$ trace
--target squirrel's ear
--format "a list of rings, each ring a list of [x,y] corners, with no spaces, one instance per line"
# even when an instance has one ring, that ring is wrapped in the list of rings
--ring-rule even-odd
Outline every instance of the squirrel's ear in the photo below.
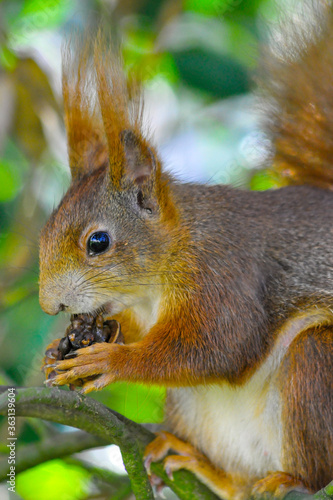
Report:
[[[121,134],[121,141],[123,145],[125,162],[123,176],[127,179],[140,186],[147,183],[153,183],[155,179],[157,166],[157,161],[153,152],[146,142],[139,137],[131,130],[124,130]]]

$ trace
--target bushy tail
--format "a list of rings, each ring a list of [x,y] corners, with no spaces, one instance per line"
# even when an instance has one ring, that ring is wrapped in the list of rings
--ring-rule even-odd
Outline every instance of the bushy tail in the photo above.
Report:
[[[333,189],[333,9],[332,2],[317,0],[302,5],[302,11],[295,14],[293,20],[282,27],[275,42],[273,37],[273,41],[264,58],[264,76],[260,83],[264,98],[264,127],[272,143],[272,170],[281,176],[283,184],[309,184]]]

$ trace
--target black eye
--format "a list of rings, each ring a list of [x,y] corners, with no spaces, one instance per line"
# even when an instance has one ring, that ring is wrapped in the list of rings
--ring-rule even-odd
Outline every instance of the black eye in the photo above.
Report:
[[[88,251],[89,255],[94,255],[99,254],[104,252],[109,248],[110,244],[110,236],[105,232],[99,231],[101,232],[96,232],[92,234],[88,240],[88,245],[87,243]]]

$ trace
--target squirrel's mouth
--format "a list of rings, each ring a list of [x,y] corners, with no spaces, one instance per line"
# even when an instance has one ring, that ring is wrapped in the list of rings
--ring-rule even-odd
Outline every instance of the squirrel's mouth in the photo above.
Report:
[[[109,316],[113,314],[114,310],[114,308],[112,304],[112,302],[107,302],[109,303],[106,303],[101,306],[94,309],[77,312],[70,312],[76,316],[87,314],[95,317],[99,315],[105,316]]]

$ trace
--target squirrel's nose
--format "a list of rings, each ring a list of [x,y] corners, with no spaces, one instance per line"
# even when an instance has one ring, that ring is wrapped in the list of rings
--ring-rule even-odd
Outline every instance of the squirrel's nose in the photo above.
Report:
[[[40,296],[40,304],[43,311],[50,315],[57,315],[59,312],[64,311],[68,308],[68,306],[62,303],[57,302],[52,300],[47,300],[47,298],[41,295]]]
[[[54,272],[47,272],[42,268],[40,272],[39,289],[39,300],[42,310],[49,315],[56,315],[62,311],[68,311],[75,300],[76,296],[72,291],[73,288],[71,276],[67,277],[68,276],[58,275]]]
[[[45,312],[52,315],[56,315],[60,312],[65,311],[68,307],[68,306],[62,303],[58,304],[55,304],[53,308],[48,307],[47,310],[42,307]]]

